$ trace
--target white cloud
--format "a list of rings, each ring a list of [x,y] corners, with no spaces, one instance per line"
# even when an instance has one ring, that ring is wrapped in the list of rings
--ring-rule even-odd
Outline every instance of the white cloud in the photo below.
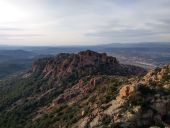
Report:
[[[29,45],[51,44],[51,45],[55,44],[57,45],[78,44],[82,43],[89,44],[109,43],[118,42],[126,42],[157,41],[168,41],[169,38],[163,38],[170,34],[170,23],[169,25],[170,18],[170,14],[169,10],[170,6],[170,1],[168,0],[110,0],[0,0],[0,33],[1,43],[16,44],[25,44],[26,46],[29,41]]]

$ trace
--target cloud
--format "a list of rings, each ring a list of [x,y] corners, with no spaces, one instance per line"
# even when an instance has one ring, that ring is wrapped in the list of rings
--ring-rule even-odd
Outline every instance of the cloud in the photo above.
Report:
[[[0,32],[5,31],[21,31],[23,30],[19,28],[7,27],[0,27]]]
[[[170,14],[169,10],[170,6],[170,0],[103,0],[1,0],[4,1],[6,6],[12,8],[11,10],[7,10],[4,6],[4,11],[8,11],[8,16],[4,15],[6,13],[0,13],[1,19],[4,19],[0,23],[0,35],[6,35],[5,37],[13,38],[15,37],[10,35],[17,35],[15,40],[3,40],[7,43],[14,43],[23,42],[28,39],[33,44],[41,44],[41,42],[53,44],[60,45],[61,43],[65,45],[85,43],[88,44],[95,44],[113,42],[128,42],[139,41],[137,42],[146,41],[170,41],[169,38],[159,38],[162,37],[167,37],[170,33]],[[9,16],[14,9],[16,14],[17,19],[15,19],[15,16]],[[30,35],[42,35],[40,36],[24,36],[21,34]]]

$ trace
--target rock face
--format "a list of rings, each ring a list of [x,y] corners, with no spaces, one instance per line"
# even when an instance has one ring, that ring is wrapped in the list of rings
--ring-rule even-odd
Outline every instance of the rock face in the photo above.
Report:
[[[143,69],[138,67],[127,65],[123,65],[119,64],[118,60],[114,57],[109,56],[108,57],[106,53],[99,53],[88,50],[86,51],[80,52],[77,54],[68,54],[64,53],[60,54],[55,57],[40,59],[33,64],[32,72],[36,73],[37,72],[44,75],[46,77],[50,76],[57,77],[57,78],[65,76],[72,77],[79,77],[89,75],[99,74],[116,75],[126,76],[129,75],[142,75],[146,73],[147,72]]]
[[[79,101],[88,95],[88,91],[89,92],[95,88],[95,86],[101,82],[101,78],[99,77],[94,77],[96,78],[91,78],[88,82],[82,81],[84,80],[79,80],[79,82],[71,87],[71,88],[65,90],[64,93],[63,93],[59,96],[58,97],[58,98],[53,100],[52,106],[57,106],[59,104],[67,102],[67,103],[70,102],[77,102]]]
[[[169,79],[170,79],[170,65],[168,65],[164,66],[165,67],[155,69],[155,71],[152,71],[150,72],[144,77],[145,81],[157,81],[157,82],[165,80],[163,81],[165,81]]]
[[[137,90],[137,86],[133,85],[126,85],[124,86],[120,89],[119,94],[120,98],[127,98],[131,95],[135,94],[135,93]]]

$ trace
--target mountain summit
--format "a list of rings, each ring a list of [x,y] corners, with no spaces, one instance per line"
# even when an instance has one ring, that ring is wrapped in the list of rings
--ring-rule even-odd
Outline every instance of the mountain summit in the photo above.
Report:
[[[54,57],[49,58],[45,58],[37,60],[33,65],[32,71],[35,73],[38,72],[44,75],[45,77],[52,76],[55,78],[60,77],[72,75],[70,76],[79,78],[83,76],[90,75],[95,75],[99,74],[108,75],[119,75],[123,76],[132,75],[141,75],[146,73],[147,72],[143,69],[138,67],[128,65],[124,65],[120,64],[116,58],[111,56],[107,56],[107,54],[105,53],[98,53],[93,51],[87,50],[88,51],[84,51],[77,53],[79,54],[72,54],[62,53]]]

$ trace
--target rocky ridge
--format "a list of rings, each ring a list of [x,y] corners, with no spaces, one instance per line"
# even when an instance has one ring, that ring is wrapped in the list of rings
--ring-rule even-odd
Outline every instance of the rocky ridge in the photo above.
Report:
[[[107,104],[109,107],[96,114],[93,114],[91,121],[87,121],[88,117],[86,117],[77,125],[92,127],[102,127],[105,125],[108,127],[128,127],[132,128],[149,127],[161,127],[159,128],[165,127],[169,128],[170,126],[170,87],[169,89],[170,81],[170,75],[169,77],[170,69],[170,65],[163,66],[165,67],[155,69],[155,70],[149,72],[143,79],[139,79],[131,82],[132,83],[125,84],[120,88],[116,98]]]
[[[36,63],[33,64],[32,71],[33,73],[40,72],[40,74],[43,74],[45,78],[46,77],[51,76],[55,78],[59,78],[64,76],[68,76],[68,77],[72,76],[80,78],[80,77],[88,75],[95,75],[99,74],[103,75],[107,74],[108,75],[118,75],[122,76],[133,75],[142,75],[146,73],[146,70],[143,69],[135,66],[126,65],[120,64],[116,58],[115,57],[107,56],[107,54],[105,53],[98,53],[93,51],[87,50],[88,51],[84,51],[77,53],[79,54],[72,54],[62,53],[56,56],[57,57],[46,58],[40,59],[34,62]]]

